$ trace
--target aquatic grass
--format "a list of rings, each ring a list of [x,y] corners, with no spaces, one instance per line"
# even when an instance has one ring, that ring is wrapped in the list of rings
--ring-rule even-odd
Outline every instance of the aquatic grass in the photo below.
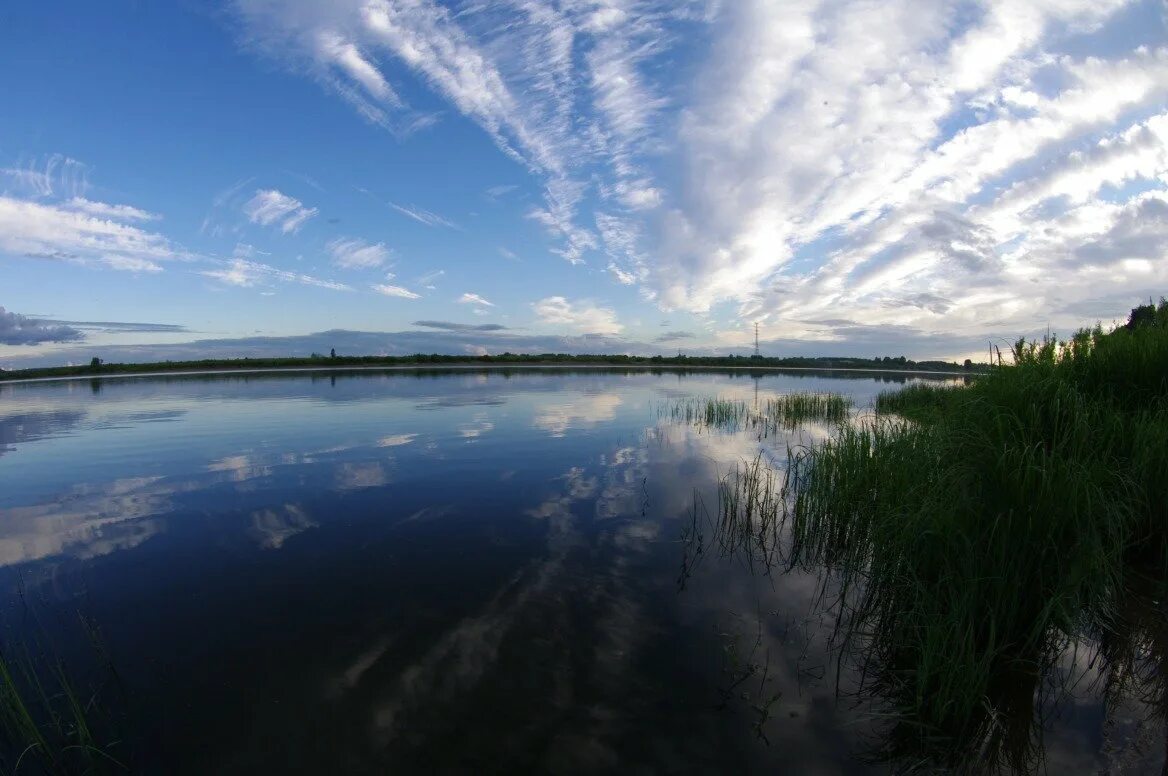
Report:
[[[719,557],[741,559],[753,571],[769,574],[771,569],[780,565],[780,529],[783,523],[784,509],[780,476],[764,459],[764,454],[761,450],[755,457],[736,464],[719,480],[717,490],[717,518],[711,516],[700,493],[695,490],[688,524],[682,528],[681,542],[683,547],[678,586],[681,591],[705,555],[707,531],[713,539],[709,547],[717,547]]]
[[[748,549],[743,555],[753,568],[756,559],[768,571],[772,565],[777,548],[777,530],[782,520],[782,505],[776,472],[763,461],[763,453],[759,452],[754,459],[735,466],[719,485],[719,516],[716,538],[724,555],[736,554],[739,549]]]
[[[925,419],[939,412],[944,412],[958,396],[957,392],[963,390],[963,386],[939,385],[921,382],[917,382],[898,390],[881,392],[874,401],[874,407],[878,414],[894,414],[913,419]]]
[[[835,424],[842,423],[849,419],[852,402],[850,398],[838,394],[820,393],[795,393],[767,399],[761,414],[776,427],[792,430],[809,421],[822,421]]]
[[[852,406],[851,399],[838,394],[818,393],[796,393],[767,398],[761,406],[741,400],[721,398],[701,398],[693,397],[680,399],[661,409],[658,414],[675,422],[728,433],[750,430],[756,432],[762,438],[783,430],[794,430],[806,423],[815,421],[839,424],[848,420]]]
[[[678,400],[664,408],[660,413],[675,422],[727,431],[739,431],[752,415],[744,401],[715,398],[701,398],[692,397]]]
[[[0,645],[0,744],[0,770],[5,773],[124,773],[130,769],[110,752],[115,743],[105,729],[107,721],[99,703],[101,687],[82,694],[73,674],[52,649],[47,633],[39,624],[24,627],[26,637]],[[92,637],[94,629],[82,621]],[[113,673],[108,665],[99,669]]]
[[[1112,333],[1087,332],[1068,342],[1017,343],[1014,366],[1001,368],[963,389],[911,387],[899,395],[880,397],[876,417],[845,427],[819,448],[792,450],[784,494],[789,501],[790,567],[825,569],[822,585],[833,592],[839,645],[846,652],[862,656],[866,686],[890,700],[899,713],[897,731],[943,761],[947,745],[976,743],[996,749],[1008,767],[1025,768],[1034,748],[1017,744],[1021,735],[1029,741],[1035,688],[1067,642],[1110,630],[1133,552],[1163,559],[1168,471],[1168,413],[1165,409],[1168,327]],[[1028,724],[1012,730],[1020,708]]]

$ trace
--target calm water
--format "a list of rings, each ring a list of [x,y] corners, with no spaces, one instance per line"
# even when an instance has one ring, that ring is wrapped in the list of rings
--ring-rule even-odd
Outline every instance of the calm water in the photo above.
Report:
[[[679,585],[684,533],[696,496],[716,500],[717,481],[736,463],[760,453],[781,468],[788,444],[812,444],[831,432],[815,423],[779,438],[711,431],[669,421],[660,412],[680,397],[719,396],[752,401],[794,391],[846,392],[861,408],[891,383],[871,374],[840,377],[782,374],[513,371],[391,374],[353,373],[86,381],[0,386],[0,590],[6,656],[20,643],[37,643],[36,659],[59,661],[89,698],[117,757],[144,772],[220,773],[423,770],[676,773],[705,771],[868,772],[867,756],[881,745],[880,703],[847,693],[854,682],[825,647],[832,621],[816,609],[818,582],[815,574],[760,574],[739,560],[710,555]],[[1099,682],[1083,667],[1084,681],[1052,714],[1043,740],[1050,771],[1159,770],[1164,745],[1163,721],[1147,718],[1139,704],[1104,706]]]

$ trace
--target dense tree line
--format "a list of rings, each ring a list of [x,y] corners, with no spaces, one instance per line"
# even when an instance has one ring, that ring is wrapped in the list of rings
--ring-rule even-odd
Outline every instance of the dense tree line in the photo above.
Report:
[[[434,354],[417,354],[398,356],[337,356],[334,349],[330,355],[314,354],[309,357],[217,359],[144,363],[109,363],[96,356],[86,365],[0,371],[0,380],[178,371],[301,368],[325,367],[445,365],[580,365],[787,368],[822,369],[862,369],[886,371],[920,371],[933,372],[966,371],[979,368],[968,361],[964,364],[933,360],[917,362],[906,358],[796,357],[779,358],[731,355],[723,357],[691,356],[647,356],[599,354],[574,355],[553,353],[535,354],[504,354],[475,356]]]

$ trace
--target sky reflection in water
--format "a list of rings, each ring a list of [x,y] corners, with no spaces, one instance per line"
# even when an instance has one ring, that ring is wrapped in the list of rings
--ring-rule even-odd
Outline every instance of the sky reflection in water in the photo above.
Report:
[[[807,375],[486,372],[443,374],[354,374],[89,381],[0,386],[0,566],[8,639],[21,637],[23,599],[60,624],[78,610],[95,622],[125,688],[123,724],[130,758],[142,770],[244,772],[254,769],[535,768],[566,772],[646,766],[655,771],[778,767],[801,772],[865,771],[859,758],[876,733],[869,710],[835,699],[835,669],[824,648],[830,624],[812,615],[818,580],[806,574],[760,576],[736,562],[707,558],[679,594],[682,533],[697,490],[710,500],[728,467],[763,450],[780,466],[786,443],[811,443],[830,432],[814,424],[775,440],[699,429],[663,421],[657,411],[679,397],[716,396],[752,401],[797,390],[849,393],[861,408],[889,384],[869,375],[838,379]],[[1117,756],[1102,737],[1099,699],[1085,690],[1046,738],[1048,766],[1101,767]],[[87,641],[62,624],[58,634],[63,657],[81,660]]]

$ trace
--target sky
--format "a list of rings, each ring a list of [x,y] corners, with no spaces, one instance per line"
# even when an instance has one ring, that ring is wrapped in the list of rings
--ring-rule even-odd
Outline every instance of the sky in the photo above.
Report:
[[[225,1],[4,3],[0,20],[0,366],[259,355],[540,352],[747,354],[758,322],[763,354],[978,358],[991,344],[1123,319],[1132,306],[1168,293],[1168,7],[1163,0],[856,0],[235,0]]]

